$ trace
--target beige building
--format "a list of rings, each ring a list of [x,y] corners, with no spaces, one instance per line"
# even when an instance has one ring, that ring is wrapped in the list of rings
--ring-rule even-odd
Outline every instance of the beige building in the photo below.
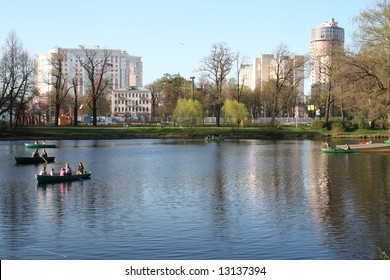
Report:
[[[126,89],[132,86],[137,86],[141,87],[143,84],[143,65],[141,59],[141,57],[129,55],[126,51],[120,50],[108,50],[111,54],[110,60],[111,68],[107,75],[111,75],[111,79],[112,89]],[[68,81],[71,81],[76,74],[81,75],[84,82],[80,87],[79,91],[82,95],[86,95],[90,85],[86,72],[79,62],[77,58],[85,56],[85,51],[81,48],[60,48],[66,54],[66,58],[64,61],[62,66]],[[50,62],[55,54],[58,53],[58,49],[54,49],[46,53],[36,55],[35,59],[36,69],[35,77],[36,83],[36,87],[41,93],[45,93],[53,89],[48,84],[49,77],[53,67]],[[104,50],[97,46],[90,50],[95,50],[103,55]]]
[[[151,116],[151,94],[149,90],[144,88],[136,87],[130,87],[127,89],[121,89],[113,90],[111,97],[111,107],[112,115],[119,117],[131,118],[134,120],[139,120],[146,121],[150,120]]]
[[[257,88],[262,90],[267,82],[276,77],[276,66],[279,65],[283,68],[283,64],[287,64],[293,65],[294,71],[291,76],[291,80],[287,81],[289,82],[298,84],[297,91],[298,91],[298,95],[303,97],[304,93],[304,56],[294,56],[276,57],[271,54],[263,54],[253,59],[253,64],[249,65],[242,65],[240,68],[240,84],[243,84],[254,90]]]
[[[316,27],[311,29],[311,36],[309,52],[310,59],[311,73],[311,85],[319,85],[327,83],[327,77],[326,72],[324,68],[330,63],[330,57],[333,47],[338,46],[344,47],[344,29],[338,26],[338,22],[335,22],[332,17],[331,21],[322,23]]]

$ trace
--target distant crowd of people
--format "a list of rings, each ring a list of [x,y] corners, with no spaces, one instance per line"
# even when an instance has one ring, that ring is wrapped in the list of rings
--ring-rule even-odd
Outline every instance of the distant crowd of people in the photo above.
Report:
[[[59,172],[59,175],[62,176],[68,176],[72,175],[72,170],[69,164],[70,163],[66,163],[65,167],[62,167]],[[82,162],[79,162],[78,165],[76,173],[76,175],[84,174],[84,167]],[[43,166],[43,167],[40,171],[39,175],[47,175],[47,173],[46,166]],[[55,172],[54,168],[51,168],[50,175],[52,176],[56,175]]]

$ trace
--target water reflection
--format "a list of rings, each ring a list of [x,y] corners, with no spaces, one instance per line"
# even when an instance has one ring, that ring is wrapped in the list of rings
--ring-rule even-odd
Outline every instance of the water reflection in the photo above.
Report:
[[[91,180],[42,185],[36,185],[33,175],[38,172],[39,166],[19,166],[8,163],[15,153],[23,153],[22,143],[6,142],[0,148],[3,157],[0,161],[0,246],[4,248],[0,254],[1,259],[94,259],[347,259],[372,259],[377,257],[377,246],[389,253],[390,249],[387,232],[390,228],[388,157],[384,155],[357,154],[335,155],[320,154],[319,143],[308,141],[227,141],[223,143],[205,143],[201,141],[151,140],[61,141],[54,153],[59,161],[50,165],[57,169],[66,162],[76,165],[80,161],[94,174]]]
[[[336,157],[332,155],[324,155],[320,159],[321,164],[317,165],[318,170],[312,173],[312,179],[313,191],[311,195],[311,207],[316,228],[321,231],[320,235],[334,258],[345,252],[351,252],[351,258],[358,258],[363,254],[367,254],[367,258],[376,258],[378,253],[377,247],[388,247],[388,243],[385,239],[382,230],[389,227],[389,210],[388,203],[381,204],[381,210],[377,209],[377,202],[389,198],[389,194],[383,186],[388,184],[385,176],[388,172],[388,159],[382,155],[373,155],[349,154]],[[347,242],[338,244],[337,240],[346,240]],[[363,235],[367,242],[361,242]],[[373,227],[378,230],[372,231]],[[376,190],[381,191],[379,195]]]

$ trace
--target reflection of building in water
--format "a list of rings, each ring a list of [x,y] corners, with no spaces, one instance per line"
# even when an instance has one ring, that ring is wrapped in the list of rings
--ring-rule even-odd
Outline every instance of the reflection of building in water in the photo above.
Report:
[[[329,185],[328,162],[329,158],[325,155],[321,155],[314,153],[308,153],[307,160],[308,158],[308,164],[306,165],[308,178],[308,184],[307,188],[308,194],[308,201],[312,208],[311,213],[315,213],[316,216],[319,217],[323,216],[326,211],[329,204]]]

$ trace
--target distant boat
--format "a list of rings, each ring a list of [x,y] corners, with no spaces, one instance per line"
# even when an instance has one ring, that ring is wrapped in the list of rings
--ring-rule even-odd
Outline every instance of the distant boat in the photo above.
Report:
[[[37,157],[14,157],[16,161],[16,163],[21,164],[31,164],[46,163],[50,163],[54,162],[55,157],[43,157],[39,156]]]
[[[25,147],[28,148],[56,148],[57,145],[53,143],[53,144],[36,143],[25,143]]]
[[[51,183],[57,183],[61,182],[74,181],[81,180],[90,179],[91,175],[91,172],[87,172],[82,174],[66,175],[64,176],[54,175],[42,175],[36,174],[35,176],[38,183],[42,183],[46,184]]]
[[[222,137],[205,137],[205,141],[208,142],[219,142],[224,141],[226,140]]]
[[[376,153],[390,153],[390,143],[367,143],[365,144],[351,144],[349,145],[351,149],[355,150],[357,152]],[[336,148],[341,149],[343,149],[344,145],[337,145]]]
[[[323,148],[320,150],[324,153],[353,153],[356,151],[352,149],[347,150],[345,149],[336,148],[336,149],[329,148],[331,149],[327,148]]]

